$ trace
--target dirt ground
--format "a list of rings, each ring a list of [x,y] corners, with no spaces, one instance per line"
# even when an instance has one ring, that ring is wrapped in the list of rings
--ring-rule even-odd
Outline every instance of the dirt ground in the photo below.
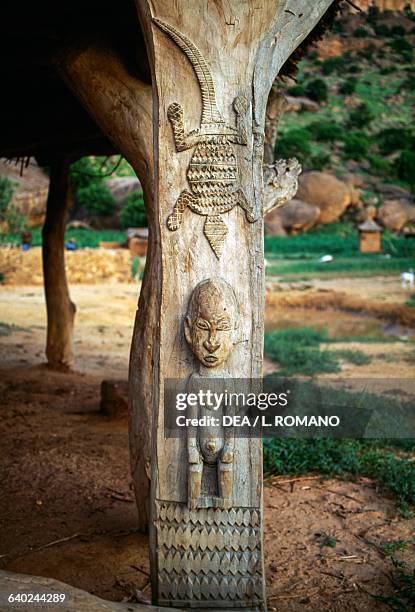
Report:
[[[45,313],[41,286],[0,285],[0,396],[0,446],[3,459],[0,469],[0,568],[56,578],[108,599],[119,600],[133,596],[135,588],[149,593],[147,538],[136,532],[136,513],[129,473],[127,419],[110,420],[99,413],[99,387],[103,378],[126,378],[130,341],[139,288],[139,283],[77,284],[70,289],[78,308],[76,323],[76,370],[68,374],[52,372],[44,366]],[[407,540],[414,535],[415,521],[397,517],[395,503],[366,478],[355,482],[314,479],[291,480],[283,477],[265,481],[265,552],[269,608],[278,611],[362,611],[391,609],[371,596],[392,594],[391,561],[382,553],[381,545],[390,541]],[[274,317],[286,316],[287,307],[280,309],[281,299],[301,295],[304,302],[291,308],[292,318],[310,322],[314,317],[335,318],[337,329],[363,320],[383,333],[393,324],[393,332],[411,337],[412,329],[399,322],[383,320],[369,312],[378,295],[398,308],[406,300],[396,279],[376,279],[364,295],[342,280],[341,285],[317,282],[310,288],[293,287],[272,291],[276,301],[268,300],[267,321],[270,326]],[[374,358],[368,366],[345,366],[345,376],[385,376],[385,366],[389,377],[414,376],[414,365],[410,361],[411,343],[384,343],[364,345]],[[335,291],[359,295],[369,308],[364,314],[334,309],[324,312],[313,306],[306,311],[306,296]],[[408,547],[395,556],[414,563],[415,548]],[[325,546],[326,535],[336,539],[336,547]],[[388,351],[391,362],[375,356]]]

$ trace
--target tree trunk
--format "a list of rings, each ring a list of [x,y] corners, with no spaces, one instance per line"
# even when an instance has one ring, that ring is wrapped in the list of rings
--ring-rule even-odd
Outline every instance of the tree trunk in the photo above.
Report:
[[[55,161],[51,166],[50,181],[45,222],[42,233],[43,245],[42,250],[43,262],[44,284],[47,312],[47,331],[46,354],[49,367],[58,369],[71,367],[73,358],[73,331],[76,308],[70,297],[66,278],[64,240],[66,222],[70,197],[69,161],[66,157]]]
[[[151,88],[129,74],[120,58],[108,48],[94,46],[66,58],[61,65],[61,71],[65,79],[96,122],[133,167],[142,185],[149,224],[149,240],[145,271],[134,326],[129,374],[130,391],[129,424],[131,467],[135,490],[138,513],[138,527],[143,533],[148,530],[149,491],[151,443],[150,439],[153,384],[152,354],[158,323],[156,314],[157,284],[155,234],[156,218],[153,201],[152,107]]]

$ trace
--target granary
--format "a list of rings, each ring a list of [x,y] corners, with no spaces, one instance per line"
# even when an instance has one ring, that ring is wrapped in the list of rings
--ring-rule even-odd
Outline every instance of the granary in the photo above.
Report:
[[[363,253],[376,253],[381,252],[382,248],[381,238],[382,228],[378,225],[374,219],[368,219],[358,226],[359,236],[359,251]]]

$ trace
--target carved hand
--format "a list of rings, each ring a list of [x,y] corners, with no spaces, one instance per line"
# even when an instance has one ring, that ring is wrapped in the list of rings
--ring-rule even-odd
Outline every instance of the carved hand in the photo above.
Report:
[[[233,106],[234,110],[237,115],[245,115],[247,111],[248,107],[247,99],[243,96],[238,96],[234,99],[233,104]]]

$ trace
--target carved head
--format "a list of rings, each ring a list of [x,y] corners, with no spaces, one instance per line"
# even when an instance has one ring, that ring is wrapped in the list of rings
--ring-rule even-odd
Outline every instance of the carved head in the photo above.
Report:
[[[238,307],[234,291],[230,285],[221,278],[204,280],[195,288],[190,298],[185,323],[185,336],[190,348],[199,361],[205,366],[210,368],[217,367],[224,363],[227,359],[234,343],[234,333],[238,323]]]

